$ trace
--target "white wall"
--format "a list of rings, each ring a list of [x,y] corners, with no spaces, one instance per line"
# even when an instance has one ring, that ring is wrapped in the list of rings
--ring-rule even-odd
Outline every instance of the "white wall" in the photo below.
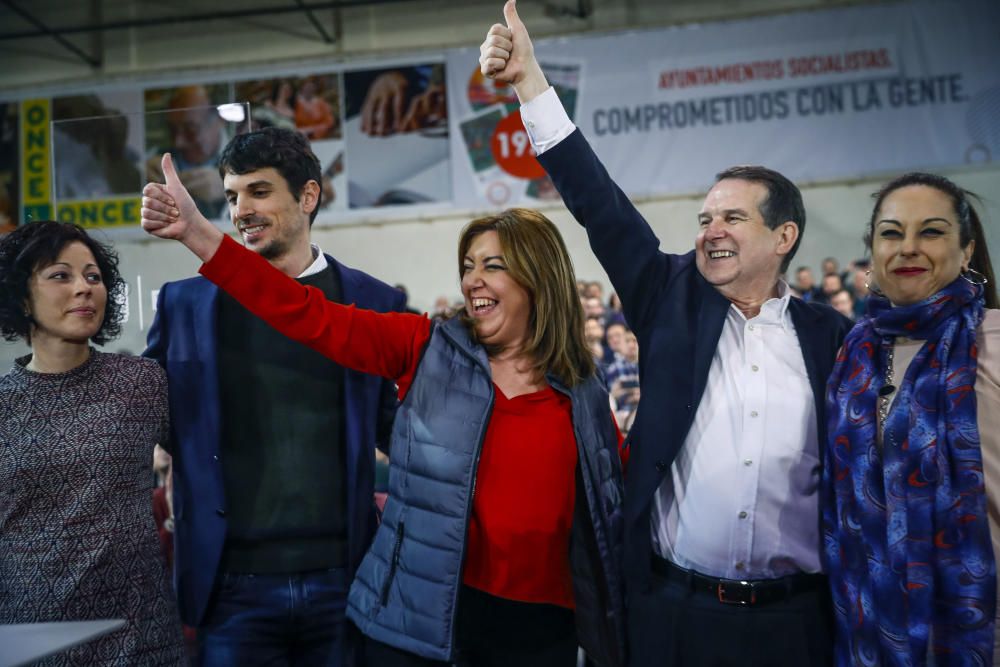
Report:
[[[465,222],[481,212],[468,211],[454,216],[423,220],[403,220],[379,225],[315,228],[313,239],[344,263],[363,270],[387,282],[407,284],[414,307],[428,311],[437,295],[459,296],[456,257],[458,233]],[[810,185],[802,187],[808,216],[806,234],[792,267],[805,263],[818,272],[820,261],[827,256],[839,257],[842,264],[864,255],[861,238],[872,208],[870,194],[880,185],[877,179],[849,183]],[[139,238],[117,243],[122,272],[131,286],[129,317],[123,337],[104,348],[113,352],[124,348],[136,353],[141,352],[152,316],[155,290],[164,282],[195,275],[199,262],[176,242]],[[697,225],[695,219],[704,195],[653,199],[638,203],[660,240],[662,250],[681,253],[692,248]],[[1000,168],[944,172],[958,183],[984,197],[984,221],[996,271],[1000,268]],[[562,205],[543,209],[563,232],[579,278],[600,280],[608,288],[607,277],[593,256],[581,227],[577,224]],[[0,373],[9,366],[14,357],[27,352],[22,344],[0,343]],[[141,276],[142,293],[137,288]]]

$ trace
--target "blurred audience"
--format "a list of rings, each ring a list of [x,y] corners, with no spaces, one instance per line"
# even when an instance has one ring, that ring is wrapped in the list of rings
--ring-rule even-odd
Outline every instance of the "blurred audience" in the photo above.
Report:
[[[592,316],[588,314],[585,321],[584,328],[584,335],[587,348],[590,350],[595,360],[600,364],[604,362],[609,356],[609,350],[605,345],[604,338],[605,332],[603,323],[600,317],[596,316]]]
[[[816,300],[825,303],[831,303],[832,296],[844,288],[843,281],[839,273],[832,272],[824,274],[821,284],[819,293]]]
[[[605,373],[614,412],[620,428],[623,434],[627,434],[640,398],[638,361],[639,357],[639,349],[636,335],[631,330],[625,329],[622,335],[622,353],[616,357],[615,361],[607,367]]]
[[[799,266],[796,271],[796,282],[793,287],[798,293],[803,300],[808,302],[814,300],[817,296],[818,292],[812,270],[806,266]]]
[[[866,313],[869,296],[869,273],[867,265],[854,269],[850,287],[854,301],[855,318],[859,318]]]
[[[600,297],[592,296],[588,296],[581,300],[584,308],[585,316],[588,318],[598,318],[603,329],[605,322],[605,311],[604,306]]]
[[[855,319],[854,300],[850,292],[846,289],[842,289],[834,293],[830,298],[829,303],[832,307],[845,316],[853,320]]]

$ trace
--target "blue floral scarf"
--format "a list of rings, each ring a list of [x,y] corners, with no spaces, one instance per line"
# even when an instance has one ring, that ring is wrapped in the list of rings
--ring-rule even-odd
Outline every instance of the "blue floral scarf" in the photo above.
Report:
[[[940,292],[912,306],[894,307],[884,298],[871,297],[867,315],[849,332],[828,383],[829,441],[825,454],[822,491],[825,564],[830,577],[836,616],[836,664],[844,666],[893,665],[923,667],[931,651],[937,666],[992,665],[996,595],[996,574],[988,521],[974,387],[977,367],[976,330],[984,315],[982,288],[959,277]],[[901,378],[895,378],[898,394],[883,426],[883,446],[877,443],[879,389],[883,389],[889,347],[896,335],[926,341]]]

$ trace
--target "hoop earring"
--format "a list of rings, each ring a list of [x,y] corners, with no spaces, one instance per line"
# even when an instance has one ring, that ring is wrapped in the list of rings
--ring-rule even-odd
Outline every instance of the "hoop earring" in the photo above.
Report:
[[[878,287],[871,284],[871,270],[870,268],[865,271],[865,286],[868,291],[878,297],[883,297],[884,299],[885,295]]]
[[[985,285],[989,282],[986,276],[968,266],[965,271],[960,274],[962,278],[971,284],[976,285]]]

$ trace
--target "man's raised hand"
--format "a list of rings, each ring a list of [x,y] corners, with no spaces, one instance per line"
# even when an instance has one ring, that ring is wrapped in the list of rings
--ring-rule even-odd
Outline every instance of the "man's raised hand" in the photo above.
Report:
[[[162,238],[179,240],[187,246],[204,261],[208,260],[221,242],[223,234],[200,213],[191,196],[181,181],[174,166],[171,156],[168,152],[163,156],[161,164],[165,183],[147,183],[143,190],[141,217],[142,228],[149,234]]]
[[[480,48],[480,70],[485,77],[512,84],[521,102],[526,103],[548,88],[548,84],[535,57],[532,43],[526,29],[517,12],[516,0],[507,0],[504,6],[505,25],[498,23],[492,26]]]

